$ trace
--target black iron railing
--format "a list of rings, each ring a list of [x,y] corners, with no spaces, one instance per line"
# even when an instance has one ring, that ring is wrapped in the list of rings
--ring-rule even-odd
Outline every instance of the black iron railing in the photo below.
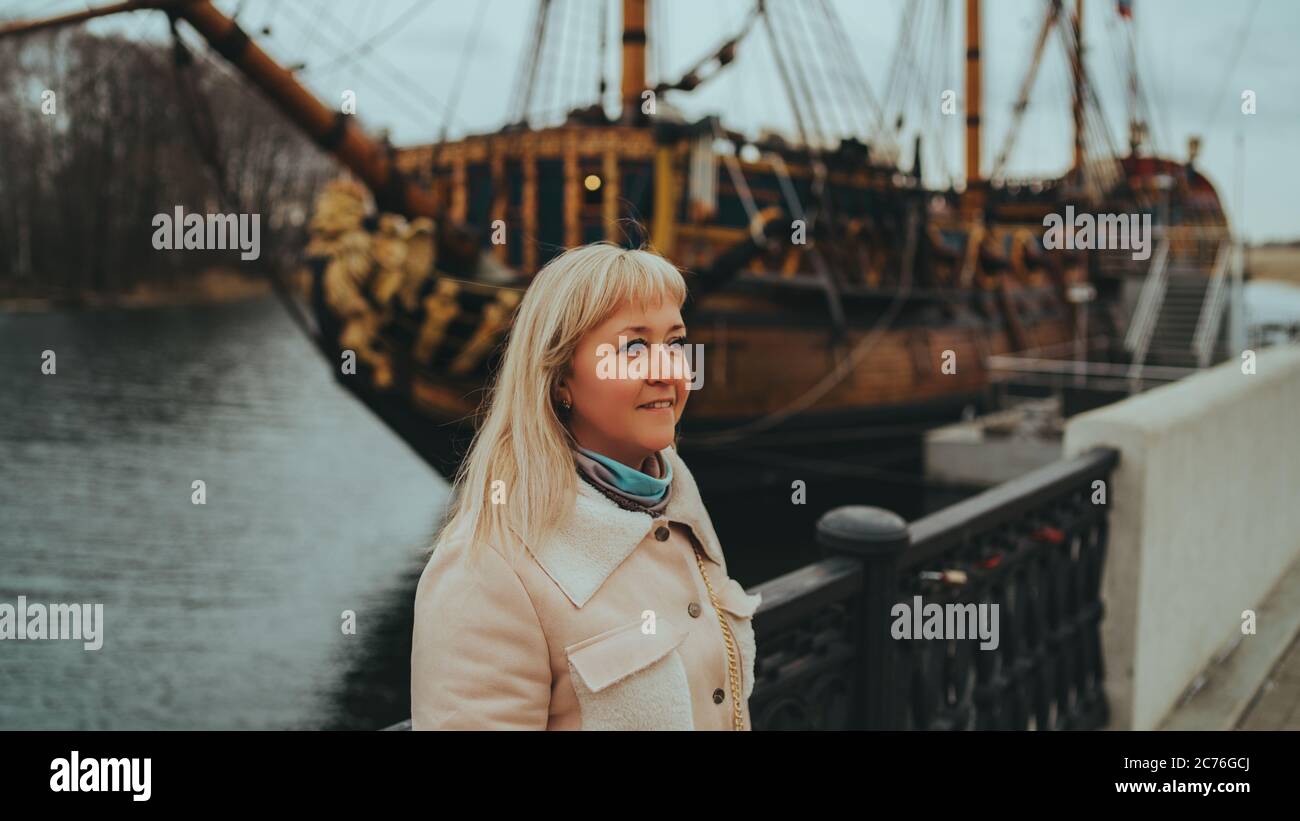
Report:
[[[1101,447],[1031,472],[910,524],[880,508],[853,506],[830,511],[819,520],[817,538],[827,558],[753,588],[764,597],[754,619],[756,639],[755,686],[749,702],[754,729],[1100,729],[1107,721],[1100,634],[1103,612],[1100,590],[1107,540],[1109,478],[1120,458],[1115,449]],[[901,605],[914,611],[919,599],[922,609],[933,604],[944,614],[942,636],[904,635]],[[986,614],[996,613],[996,630],[978,634],[980,605]],[[409,720],[387,729],[411,729]]]
[[[1102,609],[1100,589],[1107,537],[1108,480],[1120,457],[1115,449],[1101,448],[1039,469],[910,524],[879,508],[849,507],[829,511],[818,524],[818,539],[828,558],[755,588],[764,598],[754,621],[758,654],[750,706],[755,729],[1082,729],[1103,727],[1107,720],[1100,637]],[[986,638],[979,635],[981,605],[985,616]],[[941,622],[923,615],[937,608]]]

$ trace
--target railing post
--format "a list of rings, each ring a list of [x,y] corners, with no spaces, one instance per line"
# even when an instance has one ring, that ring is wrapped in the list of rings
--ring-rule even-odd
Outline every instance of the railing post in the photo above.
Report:
[[[910,543],[910,535],[906,521],[893,512],[881,508],[854,505],[837,508],[822,515],[817,524],[817,541],[825,554],[851,557],[863,564],[863,589],[855,638],[856,644],[855,697],[851,726],[863,729],[897,729],[900,725],[898,707],[893,703],[896,684],[894,677],[895,648],[890,645],[890,611],[897,596],[896,565]]]

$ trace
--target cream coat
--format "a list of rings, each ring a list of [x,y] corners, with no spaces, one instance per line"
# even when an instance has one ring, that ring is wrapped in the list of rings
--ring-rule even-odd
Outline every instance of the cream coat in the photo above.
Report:
[[[579,477],[573,508],[558,528],[533,548],[511,552],[480,544],[484,560],[476,568],[465,561],[470,544],[452,538],[438,548],[424,569],[416,593],[412,659],[411,705],[413,729],[732,729],[732,701],[724,636],[694,555],[694,539],[706,552],[705,568],[738,643],[745,729],[750,729],[748,705],[756,653],[752,617],[761,600],[727,575],[724,555],[691,473],[671,446],[662,451],[673,465],[672,496],[661,517],[623,508]]]

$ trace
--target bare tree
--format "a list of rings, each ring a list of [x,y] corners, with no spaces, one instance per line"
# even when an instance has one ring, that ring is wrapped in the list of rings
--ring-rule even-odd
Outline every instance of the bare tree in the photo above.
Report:
[[[5,126],[0,129],[0,294],[73,298],[89,293],[122,293],[141,283],[164,285],[177,283],[217,264],[260,274],[283,275],[293,268],[305,239],[303,221],[315,192],[334,171],[334,163],[234,74],[204,54],[192,58],[168,45],[74,30],[0,43],[0,110],[5,111]],[[238,250],[177,252],[153,249],[153,215],[173,212],[178,205],[188,213],[236,212],[261,214],[261,258],[241,261]]]

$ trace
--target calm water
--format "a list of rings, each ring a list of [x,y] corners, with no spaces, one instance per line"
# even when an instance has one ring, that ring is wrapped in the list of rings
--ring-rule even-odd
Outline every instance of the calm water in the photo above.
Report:
[[[378,726],[408,715],[409,596],[448,486],[333,381],[327,368],[271,299],[226,306],[0,316],[0,602],[102,602],[105,644],[95,653],[72,641],[0,641],[0,728],[141,729],[216,728],[246,729]],[[57,374],[40,374],[41,351],[57,353]],[[206,482],[207,505],[191,504],[191,482]],[[356,611],[357,635],[342,634],[342,611]]]
[[[1245,320],[1248,325],[1271,323],[1287,324],[1300,322],[1300,287],[1286,282],[1266,280],[1246,282],[1244,288]]]

